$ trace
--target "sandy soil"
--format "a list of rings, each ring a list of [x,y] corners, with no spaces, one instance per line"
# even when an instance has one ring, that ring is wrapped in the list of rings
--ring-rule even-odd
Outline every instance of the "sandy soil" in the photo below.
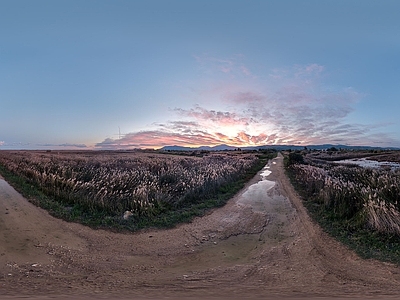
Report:
[[[189,223],[170,230],[150,230],[129,234],[114,233],[102,230],[94,230],[78,224],[69,223],[53,218],[46,212],[32,205],[8,185],[4,180],[0,179],[0,299],[12,299],[26,297],[34,299],[102,299],[106,298],[165,299],[210,299],[260,298],[265,299],[286,298],[334,298],[338,297],[396,299],[400,296],[400,274],[397,266],[372,260],[363,260],[327,235],[311,221],[284,173],[282,155],[270,162],[266,170],[272,171],[263,181],[260,173],[234,198],[229,201],[227,205]]]

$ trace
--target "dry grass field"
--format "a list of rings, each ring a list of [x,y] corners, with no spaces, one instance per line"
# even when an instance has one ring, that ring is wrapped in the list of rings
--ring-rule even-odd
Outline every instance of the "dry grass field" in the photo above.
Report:
[[[269,175],[265,178],[260,173],[247,183],[246,187],[222,207],[213,210],[204,216],[171,229],[148,229],[130,233],[117,233],[106,230],[96,230],[80,224],[62,221],[51,216],[45,211],[31,204],[7,184],[4,180],[0,180],[0,297],[11,299],[21,298],[38,299],[228,299],[332,299],[396,299],[399,295],[400,278],[397,265],[362,259],[353,252],[323,232],[319,226],[309,218],[301,200],[285,176],[282,155],[268,163]],[[273,183],[265,192],[249,198],[255,187],[261,188],[263,179]]]

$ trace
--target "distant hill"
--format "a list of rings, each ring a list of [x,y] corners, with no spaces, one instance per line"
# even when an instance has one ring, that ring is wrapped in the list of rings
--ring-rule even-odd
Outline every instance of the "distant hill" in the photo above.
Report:
[[[338,149],[353,150],[400,150],[400,148],[392,147],[383,147],[361,146],[355,146],[332,144],[310,145],[265,145],[259,146],[239,147],[235,147],[224,144],[219,145],[215,146],[186,147],[174,145],[175,146],[165,146],[158,150],[163,151],[218,151],[235,150],[239,148],[242,150],[255,150],[270,149],[274,149],[278,151],[293,150],[302,150],[306,147],[307,149],[316,150],[326,150],[330,148],[334,147]]]
[[[234,147],[223,144],[222,145],[212,146],[213,147],[208,146],[192,147],[186,147],[174,145],[175,146],[165,146],[159,150],[164,151],[211,151],[220,151],[233,150],[238,149],[238,147]]]

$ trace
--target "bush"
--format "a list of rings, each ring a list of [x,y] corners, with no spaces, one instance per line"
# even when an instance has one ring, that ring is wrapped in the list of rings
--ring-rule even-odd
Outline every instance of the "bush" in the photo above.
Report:
[[[297,152],[293,152],[289,153],[288,157],[287,166],[290,166],[296,164],[304,164],[304,160],[303,155],[299,152],[295,151]]]

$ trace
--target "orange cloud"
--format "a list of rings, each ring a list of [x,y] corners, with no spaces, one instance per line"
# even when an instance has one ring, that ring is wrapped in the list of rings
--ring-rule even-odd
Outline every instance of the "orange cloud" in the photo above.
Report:
[[[315,64],[305,66],[297,66],[290,72],[286,70],[275,70],[272,82],[267,89],[243,87],[228,81],[214,87],[209,91],[202,91],[198,96],[222,100],[212,104],[208,99],[201,105],[197,105],[190,109],[176,108],[171,111],[176,114],[172,121],[164,123],[155,123],[151,130],[129,133],[119,140],[107,139],[95,146],[101,148],[113,148],[117,147],[140,148],[150,147],[156,148],[168,145],[193,146],[227,144],[238,147],[252,145],[285,144],[307,144],[330,143],[338,141],[354,144],[357,139],[371,144],[375,140],[383,140],[392,142],[389,136],[373,134],[374,128],[358,124],[348,123],[347,118],[354,108],[353,104],[360,100],[362,95],[350,88],[335,91],[324,86],[320,81],[325,67]],[[200,56],[197,60],[206,63],[214,62],[220,68],[233,68],[239,65],[235,60],[214,60]],[[245,73],[246,69],[241,69]]]
[[[230,141],[225,135],[219,133],[213,134],[200,131],[188,133],[171,132],[160,130],[153,130],[151,131],[144,131],[128,134],[119,140],[108,139],[100,143],[96,144],[96,148],[113,148],[117,147],[126,148],[159,148],[163,146],[170,145],[195,146],[208,145],[216,145]]]

